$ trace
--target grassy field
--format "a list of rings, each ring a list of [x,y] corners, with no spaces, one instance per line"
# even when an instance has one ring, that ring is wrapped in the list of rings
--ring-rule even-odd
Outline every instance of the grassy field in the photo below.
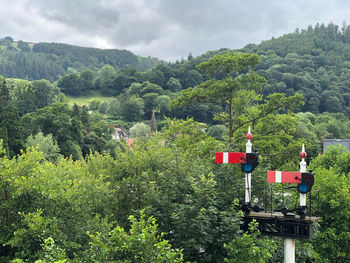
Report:
[[[102,103],[110,99],[111,99],[111,97],[97,96],[89,96],[85,97],[68,97],[69,99],[69,106],[73,106],[75,102],[78,106],[80,106],[84,105],[89,106],[90,102],[95,100],[100,102],[101,103]]]

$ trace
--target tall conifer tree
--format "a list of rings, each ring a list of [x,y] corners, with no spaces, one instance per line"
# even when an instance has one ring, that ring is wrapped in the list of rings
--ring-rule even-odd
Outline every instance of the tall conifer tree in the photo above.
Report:
[[[14,156],[20,153],[20,151],[23,147],[24,144],[22,136],[22,128],[17,108],[11,104],[11,99],[9,93],[9,91],[4,78],[0,75],[0,138],[3,139],[3,144],[6,151],[9,156]]]

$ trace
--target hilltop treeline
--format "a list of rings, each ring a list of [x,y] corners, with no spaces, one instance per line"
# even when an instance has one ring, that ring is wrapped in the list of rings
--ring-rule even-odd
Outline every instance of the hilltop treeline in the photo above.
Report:
[[[93,70],[97,70],[108,64],[116,68],[134,67],[141,71],[151,68],[159,61],[154,58],[146,58],[135,55],[129,51],[125,50],[106,50],[91,48],[79,47],[65,44],[51,43],[41,43],[33,44],[22,41],[14,42],[10,36],[0,40],[0,74],[6,77],[13,78],[20,78],[30,80],[46,79],[52,81],[57,80],[59,76],[65,75],[68,69],[75,69],[79,71],[88,69]]]

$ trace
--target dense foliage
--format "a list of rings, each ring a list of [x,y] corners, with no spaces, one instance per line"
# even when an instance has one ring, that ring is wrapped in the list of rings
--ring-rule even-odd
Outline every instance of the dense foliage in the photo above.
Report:
[[[350,170],[350,153],[341,148],[333,148],[324,154],[317,157],[312,163],[316,176],[316,187],[319,191],[319,214],[322,218],[316,237],[312,241],[313,246],[318,254],[318,262],[348,262],[350,257],[349,242],[349,224],[350,186],[350,178],[349,174]]]
[[[115,159],[109,155],[91,154],[81,161],[62,159],[55,163],[45,160],[45,155],[33,149],[17,158],[10,159],[3,155],[0,159],[1,187],[1,210],[6,212],[1,214],[1,242],[3,246],[0,251],[3,261],[18,258],[31,261],[51,258],[51,262],[62,260],[78,262],[112,261],[137,262],[142,258],[144,262],[182,262],[181,258],[195,262],[224,262],[234,262],[245,259],[257,262],[279,262],[282,252],[275,247],[281,246],[280,241],[272,239],[261,241],[255,225],[251,225],[253,233],[240,235],[239,226],[241,215],[236,201],[243,199],[244,180],[240,171],[231,166],[219,166],[214,163],[215,152],[224,148],[223,143],[205,135],[202,124],[189,121],[170,121],[169,127],[151,139],[134,144],[134,150],[122,145],[117,149]],[[346,262],[350,252],[342,244],[348,240],[346,233],[347,222],[344,218],[347,204],[347,194],[348,153],[338,149],[329,151],[311,162],[317,176],[315,188],[320,190],[320,206],[315,212],[323,218],[312,242],[298,246],[297,259],[306,261],[313,258],[321,262]],[[264,180],[266,169],[264,164],[254,173],[256,186]],[[263,197],[263,188],[255,187],[253,195]],[[324,247],[333,247],[325,253]],[[293,162],[298,162],[297,155]]]
[[[257,67],[257,72],[266,78],[268,81],[263,93],[266,95],[276,92],[283,92],[289,95],[295,94],[297,92],[304,95],[305,104],[302,110],[314,113],[327,112],[341,112],[349,116],[350,112],[350,102],[349,98],[350,92],[349,77],[350,72],[349,63],[350,53],[349,38],[350,26],[344,25],[340,28],[332,23],[326,26],[323,24],[314,26],[310,26],[305,30],[297,30],[293,33],[278,38],[263,42],[259,45],[248,45],[241,51],[248,52],[255,52],[261,56],[261,62]]]
[[[23,80],[9,80],[7,84],[5,79],[0,76],[0,136],[3,140],[4,148],[9,156],[15,156],[25,149],[25,144],[29,146],[40,146],[41,150],[45,152],[51,161],[53,157],[48,148],[55,146],[55,152],[59,155],[61,154],[66,157],[72,155],[75,160],[80,159],[91,152],[102,152],[107,149],[112,136],[112,127],[97,113],[90,114],[87,107],[79,107],[75,105],[71,108],[65,103],[65,99],[58,89],[45,80],[35,81],[30,82]]]
[[[222,180],[234,182],[225,173],[218,173],[214,176],[215,167],[212,156],[221,144],[203,133],[202,126],[192,121],[182,122],[176,121],[171,124],[171,129],[164,131],[161,137],[155,137],[150,141],[134,145],[134,152],[124,146],[119,150],[115,159],[107,155],[91,154],[85,160],[74,162],[70,159],[62,159],[56,164],[46,161],[41,153],[31,150],[18,158],[9,159],[4,156],[1,160],[1,201],[2,211],[9,211],[1,216],[1,228],[7,231],[1,231],[2,257],[9,258],[17,257],[26,260],[42,259],[45,255],[45,244],[50,237],[65,257],[74,259],[78,262],[100,260],[129,260],[137,263],[141,256],[146,258],[145,262],[180,262],[175,260],[180,254],[171,250],[167,242],[160,240],[161,235],[155,232],[155,223],[153,219],[145,220],[141,215],[140,224],[132,218],[132,226],[128,235],[123,229],[129,229],[128,215],[137,215],[143,208],[148,216],[153,215],[157,220],[159,231],[163,232],[174,248],[180,248],[186,260],[206,262],[223,261],[223,244],[232,240],[239,232],[239,213],[234,203],[237,194],[228,196],[223,192],[227,186],[222,184]],[[161,146],[162,139],[169,143],[165,146]],[[130,242],[129,247],[125,247],[125,242]],[[153,261],[155,256],[160,261]]]

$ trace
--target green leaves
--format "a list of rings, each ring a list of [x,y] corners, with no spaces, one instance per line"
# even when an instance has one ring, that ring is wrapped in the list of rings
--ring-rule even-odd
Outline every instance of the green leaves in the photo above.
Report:
[[[47,136],[44,136],[42,132],[40,132],[34,136],[30,135],[27,139],[26,143],[26,147],[38,147],[38,150],[44,154],[46,159],[54,163],[57,163],[58,161],[62,156],[63,155],[59,154],[60,150],[58,145],[56,141],[52,138],[52,134],[48,134]]]
[[[32,261],[40,257],[41,244],[45,242],[43,241],[51,236],[58,236],[57,219],[43,218],[41,210],[37,210],[35,213],[21,214],[19,215],[23,216],[23,222],[22,220],[23,227],[18,229],[14,232],[14,237],[4,245],[9,245],[14,248],[18,249],[16,256],[20,258]]]
[[[110,231],[109,233],[102,233],[90,234],[91,243],[90,244],[89,258],[99,262],[108,262],[106,261],[121,262],[172,263],[184,262],[183,261],[182,255],[179,249],[172,249],[168,241],[163,239],[164,233],[158,234],[156,220],[152,217],[146,218],[144,211],[140,211],[140,219],[138,219],[134,216],[130,216],[129,219],[131,224],[130,231],[126,232],[123,228],[118,226]]]
[[[82,245],[86,244],[86,231],[100,229],[102,224],[95,219],[96,215],[106,216],[112,214],[112,207],[109,206],[113,195],[113,190],[109,188],[102,175],[95,177],[88,172],[88,167],[81,162],[63,159],[56,165],[49,162],[42,162],[44,156],[34,150],[21,155],[18,159],[11,159],[1,158],[0,175],[0,204],[1,211],[7,211],[0,214],[0,226],[3,230],[0,235],[1,244],[7,243],[14,248],[8,251],[12,253],[18,250],[25,254],[17,254],[22,258],[38,258],[45,238],[52,237],[59,246],[71,255],[78,252]]]
[[[211,58],[206,62],[203,62],[196,67],[200,70],[204,72],[210,76],[214,76],[218,73],[227,76],[236,77],[236,75],[244,70],[254,68],[260,61],[259,56],[255,54],[251,54],[230,52],[230,53],[215,56]]]
[[[252,221],[249,228],[250,232],[248,233],[243,233],[243,235],[232,240],[229,244],[225,245],[225,249],[229,252],[225,260],[226,263],[256,262],[259,263],[268,263],[272,258],[275,251],[276,251],[277,245],[274,241],[268,238],[259,237],[260,233],[258,229],[258,223]]]
[[[313,201],[317,195],[319,209],[315,211],[321,219],[312,243],[318,258],[323,258],[325,262],[347,262],[350,254],[349,245],[349,235],[350,227],[348,223],[350,219],[350,186],[349,171],[350,173],[349,162],[350,154],[341,148],[330,147],[324,154],[320,155],[312,161],[311,166],[314,170],[315,176],[315,182],[314,189],[318,191],[313,194]]]

